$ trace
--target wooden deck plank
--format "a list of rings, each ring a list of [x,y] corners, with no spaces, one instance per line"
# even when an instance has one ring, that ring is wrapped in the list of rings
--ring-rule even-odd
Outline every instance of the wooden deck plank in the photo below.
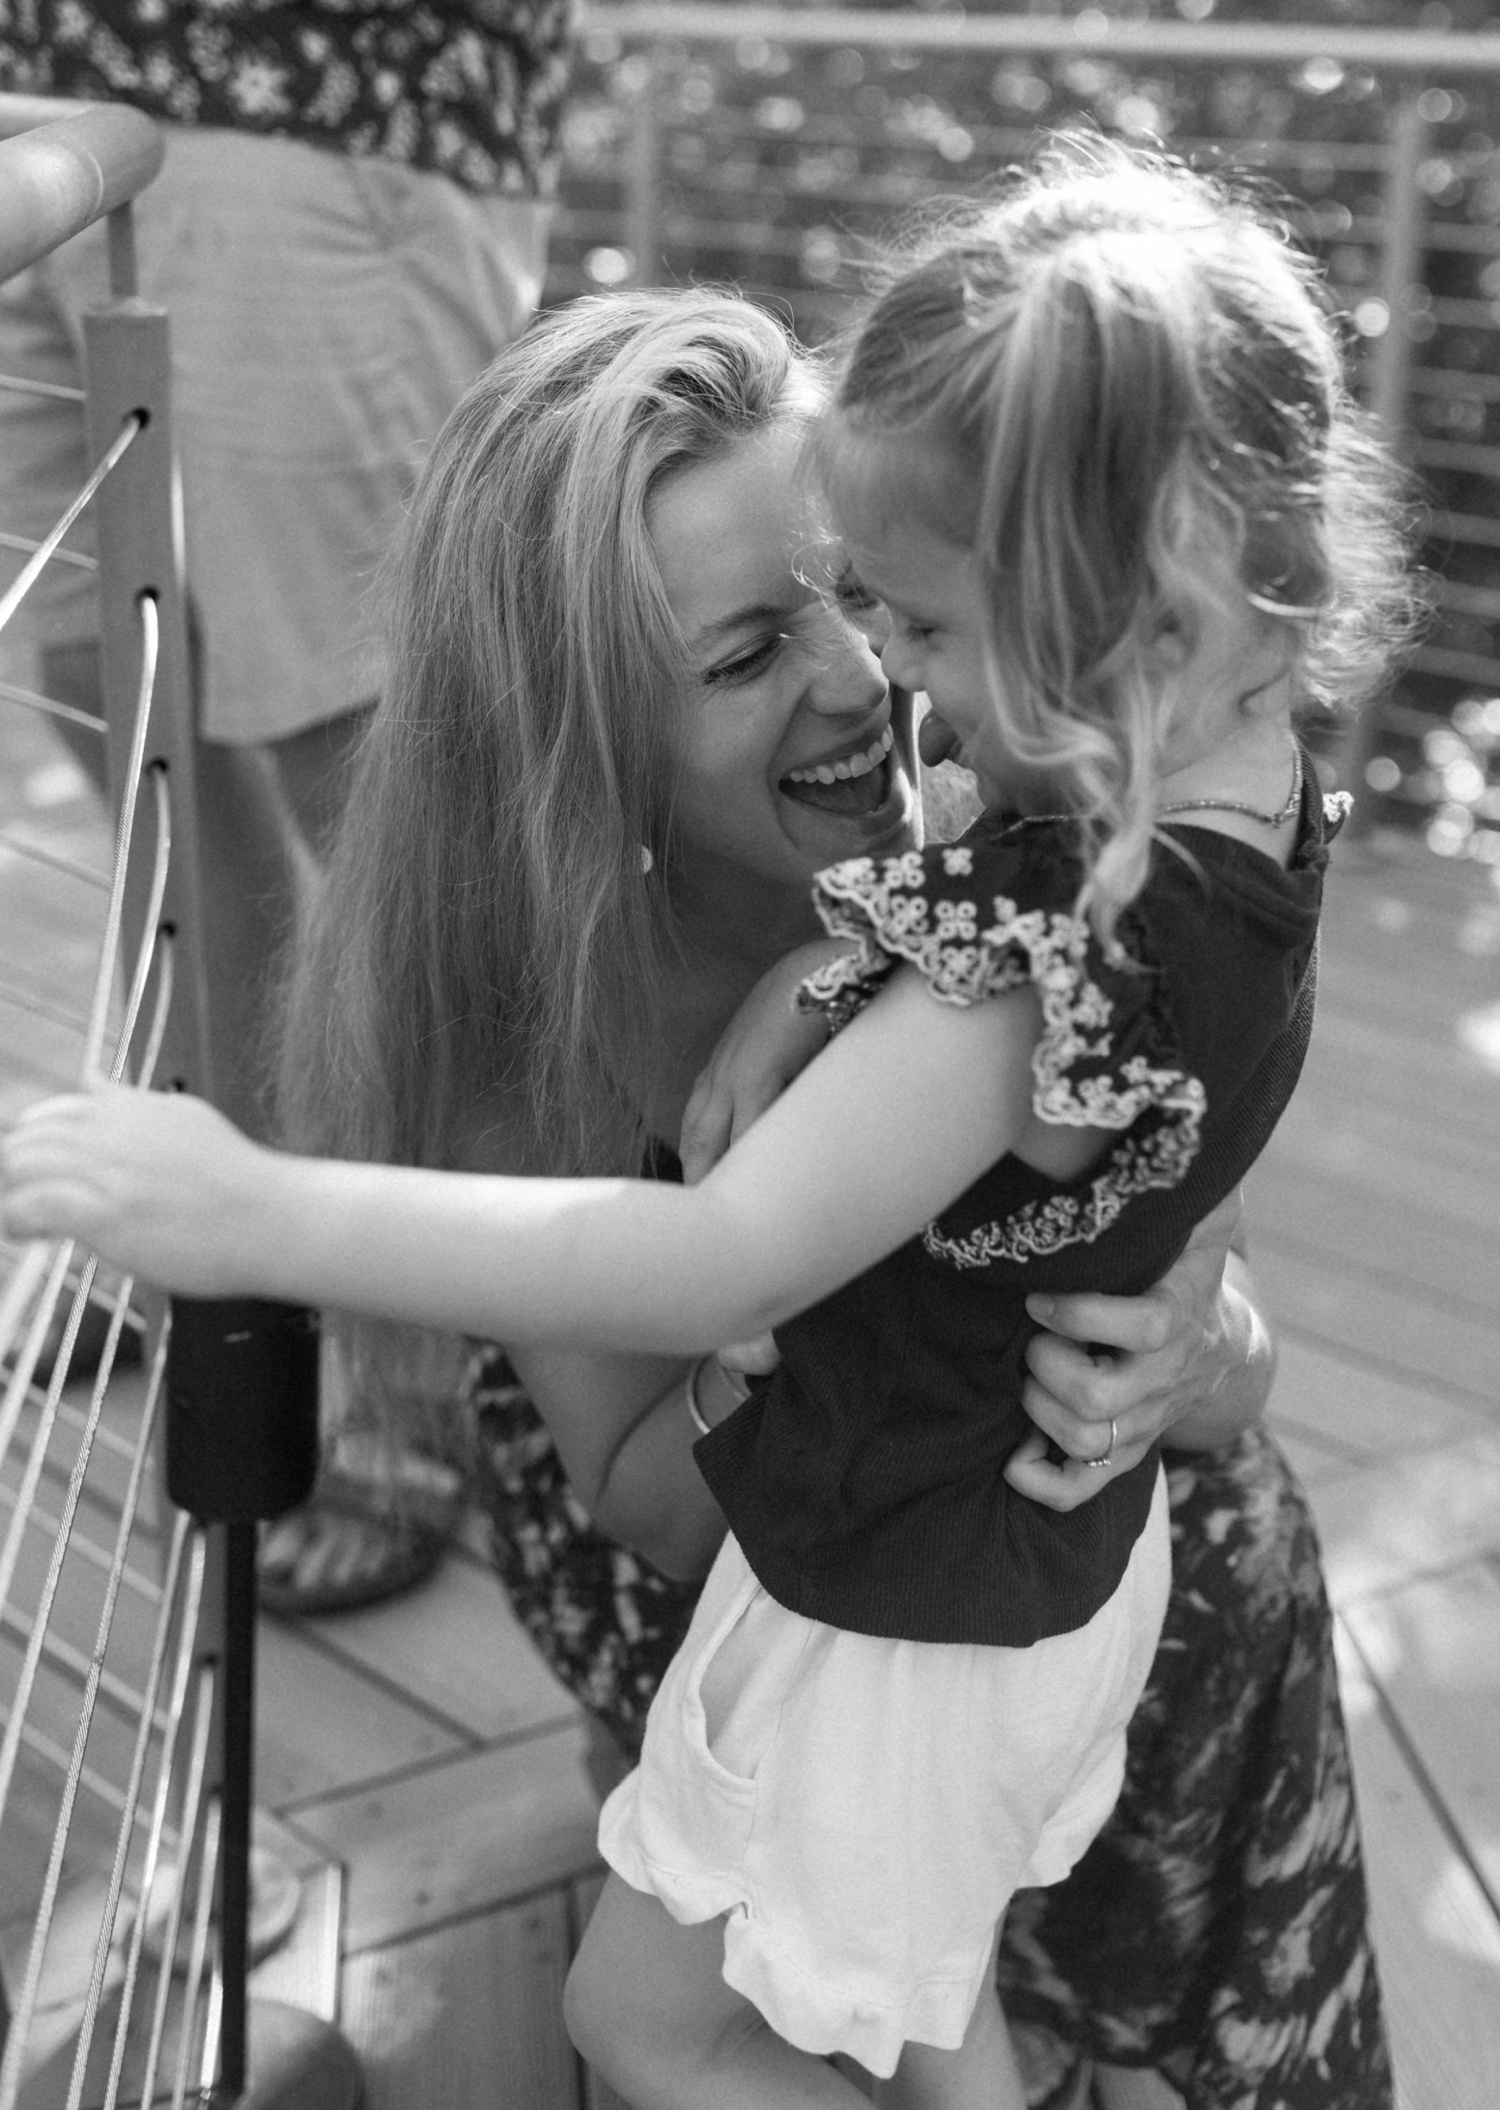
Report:
[[[467,1741],[393,1688],[389,1680],[370,1677],[307,1639],[295,1624],[261,1618],[257,1639],[257,1796],[278,1811],[291,1811],[330,1792],[404,1772],[467,1747]]]
[[[518,1905],[488,1913],[355,1957],[346,1968],[343,2027],[363,2062],[367,2110],[579,2110],[580,2067],[561,2024],[561,1992],[571,1949],[567,1896],[561,1889]]]
[[[430,1582],[378,1607],[305,1623],[329,1653],[378,1678],[388,1679],[436,1717],[479,1740],[492,1741],[571,1720],[577,1705],[556,1681],[520,1627],[492,1574],[465,1557],[446,1560]],[[435,1632],[444,1636],[442,1648],[432,1646]]]
[[[444,1762],[378,1788],[332,1798],[297,1812],[297,1831],[350,1869],[345,1948],[352,1954],[564,1882],[595,1866],[598,1798],[588,1774],[588,1736],[581,1720],[513,1743]]]
[[[338,2020],[341,1996],[343,1900],[344,1872],[336,1865],[324,1864],[302,1875],[297,1920],[288,1939],[252,1970],[249,1981],[250,1997],[283,2001],[332,2023]]]
[[[1347,1355],[1350,1360],[1380,1365],[1416,1384],[1433,1384],[1489,1413],[1496,1405],[1495,1372],[1500,1366],[1500,1324],[1411,1294],[1409,1282],[1400,1276],[1371,1274],[1318,1244],[1314,1225],[1305,1237],[1259,1230],[1250,1224],[1250,1256],[1273,1323]]]
[[[1278,1344],[1278,1364],[1271,1402],[1271,1417],[1279,1430],[1295,1430],[1344,1463],[1363,1463],[1441,1447],[1481,1433],[1496,1420],[1479,1401],[1455,1398],[1393,1370],[1340,1353],[1298,1335],[1283,1333]]]
[[[1323,1549],[1330,1594],[1338,1606],[1428,1576],[1441,1575],[1494,1551],[1500,1542],[1500,1432],[1488,1432],[1437,1451],[1381,1461],[1320,1482],[1309,1491]]]
[[[1368,1672],[1436,1798],[1464,1843],[1466,1855],[1500,1910],[1500,1757],[1495,1726],[1500,1719],[1500,1575],[1489,1561],[1472,1561],[1450,1573],[1415,1581],[1387,1594],[1355,1600],[1344,1607],[1343,1616]],[[1494,1996],[1500,2005],[1500,1981],[1497,1977]]]
[[[1356,1260],[1364,1272],[1398,1277],[1415,1292],[1426,1291],[1434,1302],[1500,1328],[1500,1188],[1488,1180],[1419,1171],[1411,1161],[1390,1162],[1361,1132],[1338,1128],[1323,1099],[1309,1093],[1286,1137],[1282,1132],[1246,1181],[1247,1222],[1252,1250],[1266,1237],[1303,1243],[1311,1230],[1327,1248]],[[1304,1144],[1311,1134],[1321,1138],[1316,1152]],[[1500,1087],[1496,1090],[1496,1115],[1500,1127]],[[1391,1206],[1394,1194],[1400,1197],[1399,1211]]]
[[[1386,1015],[1365,1015],[1322,978],[1313,1035],[1303,1080],[1343,1087],[1336,1119],[1376,1129],[1392,1154],[1461,1171],[1471,1160],[1464,1123],[1472,1115],[1477,1127],[1478,1158],[1473,1168],[1482,1171],[1493,1163],[1499,1145],[1491,1124],[1495,1069],[1477,1058],[1466,1038],[1467,1022],[1495,999],[1494,975],[1488,988],[1428,997],[1425,1033],[1393,1029]],[[1401,975],[1399,964],[1388,971],[1387,979]]]
[[[1348,1640],[1341,1651],[1341,1682],[1350,1729],[1367,1852],[1373,1923],[1398,2084],[1398,2110],[1494,2110],[1500,2065],[1500,1924],[1411,1770],[1382,1713],[1378,1696]]]

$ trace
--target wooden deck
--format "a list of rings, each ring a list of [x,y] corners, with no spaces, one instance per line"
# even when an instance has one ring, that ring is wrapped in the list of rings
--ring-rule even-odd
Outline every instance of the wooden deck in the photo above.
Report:
[[[1404,2110],[1494,2110],[1500,2099],[1500,989],[1500,896],[1485,874],[1395,840],[1338,856],[1330,888],[1319,1031],[1305,1084],[1250,1188],[1252,1253],[1283,1343],[1273,1420],[1317,1507],[1335,1599],[1388,2005]],[[370,2110],[600,2110],[560,2028],[559,1986],[590,1899],[596,1791],[584,1723],[517,1630],[486,1567],[477,1523],[431,1585],[392,1606],[342,1619],[262,1626],[258,1789],[266,1835],[309,1878],[298,1939],[261,1968],[258,1983],[337,2016],[365,2060]],[[0,853],[0,985],[22,983],[79,1008],[92,939],[70,883]],[[0,818],[102,864],[107,850],[100,819],[45,731],[0,705]],[[68,1072],[68,1034],[0,1008],[0,1116]]]

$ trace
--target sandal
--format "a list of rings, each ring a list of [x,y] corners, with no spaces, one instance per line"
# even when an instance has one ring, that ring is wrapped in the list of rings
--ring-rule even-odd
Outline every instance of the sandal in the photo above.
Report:
[[[379,1603],[417,1586],[437,1571],[462,1512],[465,1491],[462,1477],[455,1469],[415,1454],[402,1454],[394,1473],[383,1469],[377,1477],[336,1463],[323,1468],[310,1501],[263,1527],[257,1559],[259,1608],[281,1618],[300,1618],[352,1610]]]

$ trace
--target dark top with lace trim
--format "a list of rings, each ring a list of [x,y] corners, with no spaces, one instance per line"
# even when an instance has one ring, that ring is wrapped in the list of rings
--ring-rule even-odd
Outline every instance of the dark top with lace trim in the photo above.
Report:
[[[1146,1518],[1158,1464],[1155,1450],[1067,1515],[1017,1495],[1002,1468],[1029,1427],[1021,1402],[1031,1291],[1140,1293],[1166,1273],[1199,1221],[1239,1182],[1265,1144],[1299,1077],[1311,1029],[1323,869],[1346,802],[1322,797],[1309,767],[1290,868],[1215,830],[1179,821],[1153,849],[1148,882],[1117,927],[1127,960],[1110,960],[1073,909],[1081,875],[1073,827],[984,816],[958,845],[842,864],[819,876],[814,896],[828,930],[852,939],[852,952],[812,979],[803,998],[841,1015],[906,961],[925,975],[935,998],[965,1005],[1032,980],[1044,1011],[1033,1099],[1039,1117],[1118,1130],[1119,1138],[1081,1179],[1059,1185],[1012,1155],[1003,1156],[919,1236],[841,1290],[776,1330],[783,1361],[748,1401],[695,1447],[700,1466],[761,1584],[787,1609],[845,1630],[916,1640],[1019,1646],[1084,1625],[1114,1592]]]

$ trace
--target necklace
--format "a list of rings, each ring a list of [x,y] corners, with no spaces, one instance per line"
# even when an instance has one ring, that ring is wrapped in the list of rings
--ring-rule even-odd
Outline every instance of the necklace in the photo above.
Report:
[[[1231,800],[1213,799],[1186,800],[1166,805],[1159,809],[1160,817],[1183,812],[1206,810],[1235,811],[1273,828],[1281,828],[1299,811],[1304,778],[1300,747],[1294,747],[1292,784],[1287,801],[1280,811],[1273,814],[1260,811],[1245,803]]]
[[[1292,781],[1287,800],[1279,812],[1272,814],[1261,811],[1244,802],[1208,798],[1175,802],[1158,808],[1158,819],[1172,814],[1206,810],[1235,811],[1273,828],[1280,828],[1293,818],[1299,810],[1304,781],[1301,747],[1294,744]],[[1007,835],[1027,826],[1058,824],[1077,819],[1075,814],[1054,813],[1015,816],[1005,823],[1000,833]]]

